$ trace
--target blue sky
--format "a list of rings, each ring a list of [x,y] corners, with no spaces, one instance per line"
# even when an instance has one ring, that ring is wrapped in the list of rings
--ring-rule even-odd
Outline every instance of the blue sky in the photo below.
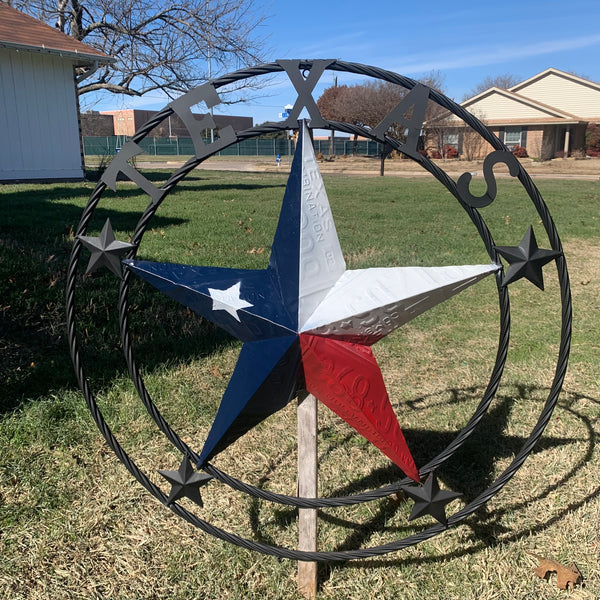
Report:
[[[549,67],[570,71],[600,83],[600,0],[531,0],[492,2],[470,0],[462,3],[433,1],[408,3],[387,1],[377,2],[305,0],[301,2],[274,0],[270,3],[255,2],[257,10],[261,7],[267,18],[259,33],[267,38],[268,59],[290,58],[333,58],[373,65],[415,78],[437,69],[443,77],[446,95],[458,101],[485,77],[509,73],[524,80]],[[215,112],[253,116],[255,123],[277,119],[284,105],[295,101],[294,87],[282,76],[259,96],[243,104],[215,107]],[[161,109],[169,100],[156,92],[143,98],[132,99],[106,94],[95,109],[128,108]],[[315,98],[333,82],[333,75],[326,72],[314,94]],[[339,83],[354,83],[350,76],[339,76]]]

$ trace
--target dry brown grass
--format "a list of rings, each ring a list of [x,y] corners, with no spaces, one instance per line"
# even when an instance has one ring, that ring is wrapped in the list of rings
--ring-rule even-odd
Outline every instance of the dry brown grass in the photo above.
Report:
[[[295,598],[294,564],[242,551],[199,533],[158,505],[134,482],[98,439],[82,456],[75,456],[72,449],[62,448],[42,461],[71,475],[60,484],[72,492],[74,501],[49,518],[43,509],[20,528],[18,539],[2,536],[3,556],[9,548],[11,565],[3,564],[0,586],[4,597],[13,599],[84,598]],[[600,512],[597,466],[600,460],[593,440],[597,432],[598,399],[566,392],[542,444],[511,483],[477,518],[411,550],[375,560],[331,566],[323,571],[320,598],[416,598],[462,599],[525,598],[548,599],[566,597],[552,583],[537,579],[530,570],[537,565],[529,550],[565,562],[575,561],[585,575],[585,587],[568,594],[567,598],[596,599],[600,589],[598,525]],[[406,533],[406,508],[386,501],[348,510],[322,511],[320,546],[334,548],[347,543],[381,543]],[[294,511],[259,507],[254,501],[209,485],[203,495],[212,521],[246,535],[294,545],[296,532]],[[295,457],[292,443],[285,438],[286,421],[294,421],[293,406],[279,416],[277,426],[261,432],[263,448],[267,436],[269,451],[256,451],[256,439],[243,439],[244,463],[254,467],[244,478],[290,494],[294,484]],[[333,417],[322,418],[321,473],[324,494],[371,474],[374,469],[385,469],[384,461],[365,459],[365,446],[354,447],[349,430],[336,428],[336,440],[325,435]],[[518,437],[528,431],[545,391],[533,389],[513,406],[505,433]],[[412,409],[423,416],[429,411],[442,412],[450,421],[453,417],[448,402],[457,392],[441,392],[421,399]],[[169,463],[155,435],[143,451],[150,462]],[[224,468],[235,472],[243,467],[231,454],[222,461]],[[479,390],[458,392],[458,402],[473,402]],[[498,403],[512,402],[516,389],[504,389]],[[507,464],[507,456],[494,464],[496,472]]]
[[[50,443],[19,414],[0,460],[0,504],[13,516],[0,536],[0,597],[15,600],[289,599],[297,597],[294,563],[250,553],[202,534],[157,503],[133,480],[93,428],[90,417],[82,410],[78,415],[80,429],[91,433],[73,441]],[[568,239],[564,249],[570,266],[576,320],[571,363],[563,395],[539,446],[511,482],[480,511],[460,526],[404,552],[346,564],[322,565],[318,599],[499,600],[594,600],[600,597],[600,451],[595,443],[600,430],[600,371],[598,331],[600,243]],[[423,463],[464,423],[478,402],[493,361],[497,339],[493,285],[486,281],[471,302],[468,289],[460,298],[470,307],[468,335],[446,324],[456,304],[445,304],[375,348],[403,428]],[[467,494],[449,507],[454,512],[506,467],[535,423],[547,394],[554,365],[528,359],[527,346],[545,342],[549,332],[555,346],[554,313],[542,307],[537,328],[518,325],[519,310],[526,315],[534,301],[519,282],[514,287],[515,330],[510,357],[516,357],[479,432],[441,472],[442,484]],[[166,367],[146,376],[152,397],[185,440],[199,448],[236,360],[237,347],[230,346],[201,359]],[[217,466],[248,482],[291,495],[296,486],[295,407],[291,404],[219,456]],[[320,495],[344,494],[377,487],[398,477],[388,462],[324,407],[320,409]],[[352,508],[321,510],[319,545],[324,550],[375,545],[403,537],[428,525],[427,518],[408,524],[409,504],[388,499]],[[260,503],[213,482],[203,489],[205,509],[197,509],[185,499],[183,504],[211,522],[246,537],[296,547],[296,511]],[[115,431],[135,460],[158,484],[164,485],[155,468],[175,469],[180,461],[142,409],[130,383],[122,377],[99,396]],[[565,593],[531,573],[537,562],[530,552],[578,565],[585,578],[584,586]],[[372,258],[370,249],[351,258],[359,264]],[[557,285],[548,278],[548,293],[555,294]]]

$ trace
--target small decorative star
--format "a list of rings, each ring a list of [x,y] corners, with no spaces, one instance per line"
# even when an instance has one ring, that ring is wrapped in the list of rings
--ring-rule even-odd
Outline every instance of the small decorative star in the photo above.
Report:
[[[557,257],[561,255],[560,251],[540,249],[538,246],[531,224],[518,247],[498,246],[495,248],[501,256],[510,264],[501,284],[505,286],[524,277],[533,283],[542,290],[544,289],[542,267]]]
[[[225,310],[239,322],[238,310],[245,308],[252,307],[252,304],[240,298],[240,290],[241,282],[239,282],[224,290],[208,288],[209,295],[213,301],[212,310]]]
[[[135,247],[131,243],[116,241],[113,230],[109,219],[107,219],[99,237],[85,236],[79,236],[79,238],[86,248],[90,251],[91,255],[86,271],[86,275],[103,267],[108,269],[120,278],[122,278],[121,262],[119,256],[129,249]]]
[[[187,497],[193,501],[201,507],[204,505],[200,493],[199,488],[212,478],[212,477],[203,473],[196,473],[188,457],[185,455],[177,471],[165,470],[159,470],[158,472],[171,483],[171,490],[166,503],[168,507],[175,501],[183,497]]]
[[[443,525],[447,525],[447,518],[445,512],[445,505],[462,496],[462,494],[450,491],[440,489],[435,475],[431,473],[425,482],[423,486],[403,486],[402,489],[405,494],[416,502],[409,517],[409,521],[428,514],[432,516]]]

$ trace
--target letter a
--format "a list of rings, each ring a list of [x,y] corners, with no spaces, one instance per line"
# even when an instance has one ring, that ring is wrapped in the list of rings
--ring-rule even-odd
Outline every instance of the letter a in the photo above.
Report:
[[[407,95],[377,126],[374,130],[374,132],[380,140],[384,140],[389,129],[393,123],[399,123],[407,128],[407,134],[405,143],[398,149],[412,157],[420,157],[417,151],[417,146],[425,116],[429,94],[429,88],[418,83]],[[409,120],[405,116],[412,106],[412,115]]]

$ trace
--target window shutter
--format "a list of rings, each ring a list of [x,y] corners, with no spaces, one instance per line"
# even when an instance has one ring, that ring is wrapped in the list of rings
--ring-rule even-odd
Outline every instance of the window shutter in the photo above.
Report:
[[[505,139],[505,129],[504,127],[500,127],[498,134],[498,137],[501,142],[504,143]]]
[[[522,128],[521,135],[521,145],[523,148],[527,148],[527,126],[523,126]]]

